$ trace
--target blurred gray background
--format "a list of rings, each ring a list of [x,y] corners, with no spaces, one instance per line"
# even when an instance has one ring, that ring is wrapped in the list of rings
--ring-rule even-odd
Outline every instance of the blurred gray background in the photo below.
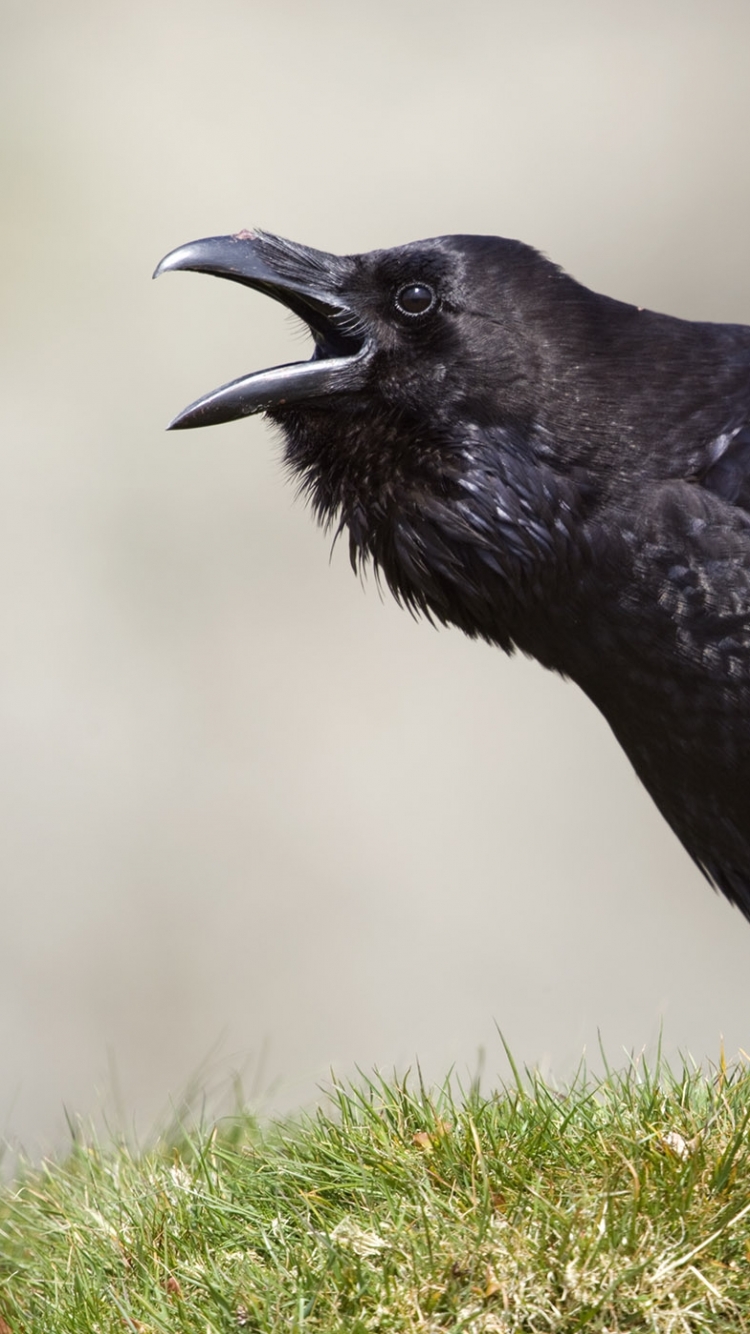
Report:
[[[745,0],[415,2],[129,0],[3,0],[1,41],[2,167],[1,816],[0,1131],[32,1152],[64,1143],[64,1110],[120,1118],[144,1134],[195,1074],[216,1087],[235,1069],[270,1111],[309,1104],[327,1073],[421,1065],[427,1078],[475,1072],[483,1048],[488,1081],[507,1071],[496,1025],[519,1059],[567,1078],[586,1047],[595,1062],[598,1030],[611,1060],[658,1039],[703,1061],[750,1045],[750,927],[707,887],[643,793],[603,721],[578,691],[525,662],[416,622],[351,576],[343,547],[333,554],[283,476],[277,441],[261,419],[193,433],[165,434],[166,421],[196,395],[247,371],[305,354],[299,333],[279,307],[243,289],[185,273],[149,282],[156,261],[180,242],[257,224],[328,250],[357,251],[451,231],[497,232],[536,244],[593,289],[686,317],[750,322],[749,8]]]

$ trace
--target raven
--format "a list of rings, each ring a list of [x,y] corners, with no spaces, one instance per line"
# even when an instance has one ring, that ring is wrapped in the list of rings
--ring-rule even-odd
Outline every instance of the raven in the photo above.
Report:
[[[250,374],[199,399],[170,423],[172,428],[198,427],[264,411],[284,432],[287,462],[321,522],[347,532],[353,567],[372,563],[402,605],[511,651],[518,649],[577,683],[604,715],[663,815],[708,879],[750,918],[750,327],[674,319],[591,292],[529,246],[515,240],[469,235],[445,236],[360,255],[333,256],[261,231],[198,240],[169,253],[155,271],[186,269],[217,275],[264,292],[305,320],[315,344],[311,360]]]

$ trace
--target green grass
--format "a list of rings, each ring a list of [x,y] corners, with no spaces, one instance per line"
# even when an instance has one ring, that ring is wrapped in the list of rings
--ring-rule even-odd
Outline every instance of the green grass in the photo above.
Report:
[[[563,1095],[533,1076],[491,1096],[378,1079],[335,1091],[330,1108],[301,1121],[262,1127],[244,1114],[136,1155],[127,1148],[78,1143],[64,1162],[27,1170],[24,1178],[0,1194],[0,1331],[4,1334],[127,1334],[211,1334],[215,1331],[391,1331],[505,1334],[510,1331],[713,1331],[750,1330],[750,1074],[743,1065],[728,1071],[722,1062],[716,1073],[650,1071],[641,1063],[594,1084],[582,1077]]]

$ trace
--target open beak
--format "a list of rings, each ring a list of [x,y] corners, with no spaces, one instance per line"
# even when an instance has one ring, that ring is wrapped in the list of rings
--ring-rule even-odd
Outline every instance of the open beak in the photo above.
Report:
[[[341,294],[351,269],[351,260],[310,249],[260,231],[200,239],[170,252],[155,269],[154,278],[169,270],[193,270],[229,279],[263,292],[282,303],[307,322],[316,344],[311,360],[259,371],[226,384],[192,403],[171,422],[168,429],[182,429],[216,424],[293,403],[358,389],[364,382],[372,348],[363,325]]]

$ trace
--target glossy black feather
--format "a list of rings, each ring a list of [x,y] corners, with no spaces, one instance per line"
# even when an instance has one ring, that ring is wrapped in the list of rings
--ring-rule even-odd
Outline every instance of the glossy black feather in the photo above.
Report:
[[[702,480],[704,486],[722,499],[733,505],[738,505],[746,510],[750,510],[750,428],[744,427],[727,440],[726,446],[706,472]]]

